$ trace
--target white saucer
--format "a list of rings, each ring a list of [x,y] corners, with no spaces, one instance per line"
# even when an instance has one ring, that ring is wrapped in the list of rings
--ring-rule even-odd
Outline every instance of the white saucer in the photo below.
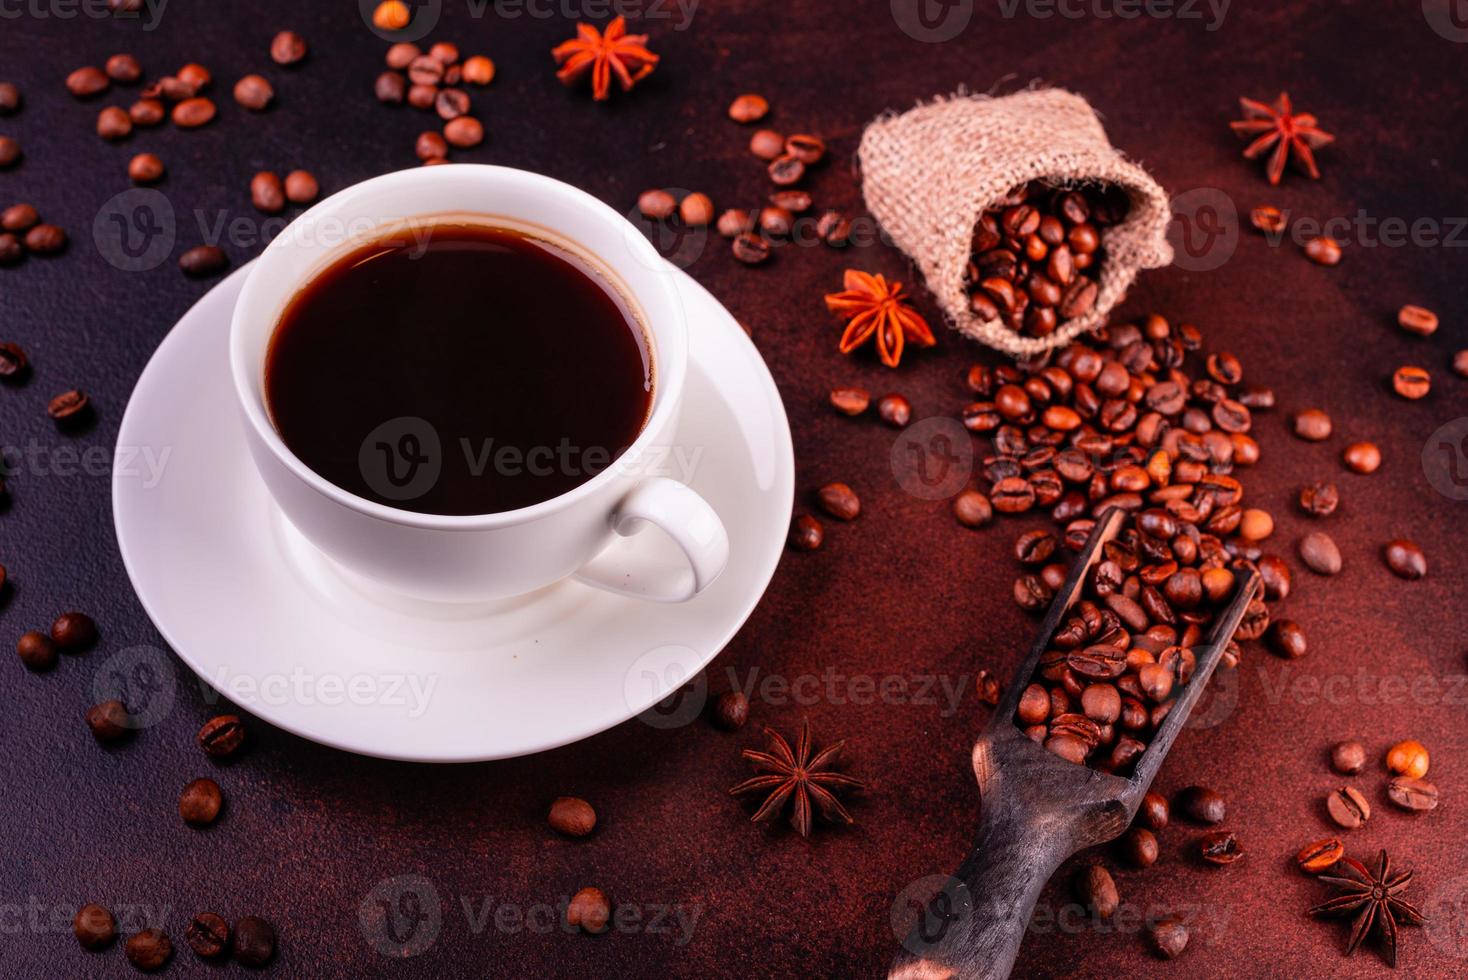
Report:
[[[592,735],[632,717],[673,692],[708,663],[742,625],[766,589],[781,554],[793,506],[794,451],[783,405],[764,361],[730,314],[688,275],[677,273],[691,328],[689,375],[678,442],[697,463],[688,482],[715,507],[730,532],[731,555],[727,570],[703,595],[683,604],[665,604],[622,598],[569,580],[517,599],[468,606],[427,603],[363,586],[328,562],[277,512],[249,459],[230,383],[226,343],[231,312],[247,272],[242,267],[204,296],[164,339],[137,383],[121,425],[113,484],[114,516],[120,551],[141,604],[178,655],[207,682],[257,716],[303,737],[348,751],[392,759],[444,762],[487,760],[538,752]],[[655,530],[611,546],[674,550]]]

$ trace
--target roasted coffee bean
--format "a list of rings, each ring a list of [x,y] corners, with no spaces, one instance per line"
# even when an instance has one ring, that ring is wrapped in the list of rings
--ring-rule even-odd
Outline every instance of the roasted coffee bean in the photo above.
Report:
[[[805,165],[799,158],[788,154],[777,158],[770,163],[767,168],[767,174],[772,183],[778,186],[785,187],[796,184],[803,178],[805,171]]]
[[[1437,808],[1440,796],[1438,788],[1426,780],[1404,776],[1396,776],[1388,782],[1387,793],[1391,802],[1401,809],[1413,812],[1424,812]]]
[[[270,48],[270,54],[273,61],[283,66],[296,64],[305,58],[307,51],[307,45],[304,39],[298,34],[292,31],[286,30],[276,34],[272,40]]]
[[[0,170],[7,169],[15,165],[22,158],[22,151],[20,143],[15,138],[7,136],[0,136]]]
[[[1429,393],[1431,382],[1429,373],[1423,368],[1412,366],[1404,366],[1397,368],[1393,375],[1392,380],[1393,390],[1400,396],[1409,400],[1418,400],[1424,397]]]
[[[68,75],[65,81],[66,88],[74,97],[81,98],[91,97],[107,90],[110,85],[110,80],[104,72],[94,66],[85,66],[75,70]]]
[[[214,912],[201,912],[194,916],[186,928],[185,939],[190,948],[201,958],[210,959],[218,957],[229,947],[230,930],[225,920]]]
[[[171,958],[173,950],[171,942],[163,930],[156,928],[148,928],[129,937],[124,944],[125,955],[129,962],[138,969],[145,972],[160,970]]]
[[[574,797],[560,797],[553,801],[548,814],[548,822],[552,829],[566,836],[578,838],[587,836],[594,830],[596,823],[596,814],[591,805],[582,799]]]
[[[1185,951],[1190,938],[1190,931],[1181,917],[1167,917],[1155,922],[1148,924],[1148,943],[1158,955],[1167,960],[1175,959]]]
[[[470,115],[463,115],[446,122],[443,128],[443,134],[448,143],[456,148],[465,149],[476,147],[484,141],[484,128],[480,120]]]
[[[97,741],[105,743],[118,741],[132,732],[131,719],[125,706],[121,701],[113,699],[97,704],[87,710],[85,717],[86,722]]]
[[[1305,634],[1299,624],[1292,620],[1277,620],[1272,623],[1269,629],[1269,638],[1271,647],[1276,654],[1287,659],[1294,659],[1305,655],[1308,649]]]
[[[785,142],[785,153],[796,158],[804,165],[811,166],[820,162],[825,153],[825,143],[818,137],[807,134],[795,134],[788,137]]]
[[[1154,865],[1159,855],[1159,843],[1153,832],[1143,827],[1133,826],[1120,839],[1119,850],[1126,861],[1136,867],[1145,868]]]
[[[179,267],[187,275],[198,278],[216,274],[228,266],[228,257],[219,247],[208,245],[200,245],[185,251],[179,260]]]
[[[250,183],[250,194],[252,203],[257,210],[269,214],[276,214],[283,211],[286,203],[284,186],[279,176],[272,172],[262,171],[255,174]]]
[[[687,227],[705,227],[713,221],[714,215],[714,206],[707,194],[695,192],[687,195],[679,204],[679,214],[682,221]]]
[[[728,114],[731,119],[739,123],[748,123],[757,121],[765,116],[769,110],[769,103],[763,96],[751,93],[740,95],[733,100],[728,110]]]
[[[1299,850],[1296,856],[1297,865],[1305,873],[1318,875],[1330,870],[1344,855],[1344,846],[1338,838],[1329,837],[1310,842]]]
[[[1183,790],[1178,799],[1178,805],[1190,819],[1207,824],[1216,824],[1222,822],[1226,815],[1226,805],[1222,796],[1209,788],[1198,786],[1190,786]]]
[[[1045,609],[1053,597],[1053,592],[1038,575],[1026,574],[1016,580],[1013,589],[1016,604],[1026,611],[1036,612]]]
[[[257,967],[265,965],[274,955],[276,943],[276,934],[273,926],[262,918],[254,916],[246,916],[236,922],[233,929],[232,950],[235,959],[246,966]]]
[[[572,897],[567,907],[566,915],[568,925],[588,933],[597,934],[604,932],[612,914],[611,904],[605,894],[597,888],[583,888]]]
[[[1335,266],[1341,261],[1342,251],[1339,243],[1329,236],[1320,236],[1311,239],[1304,245],[1304,251],[1308,259],[1317,264],[1327,266]]]
[[[173,107],[171,117],[174,123],[181,128],[190,129],[201,127],[213,119],[216,113],[216,108],[213,102],[207,98],[196,97],[183,100]]]
[[[143,98],[133,103],[128,110],[129,117],[135,125],[145,127],[155,126],[161,123],[167,115],[166,107],[160,100],[151,98]]]
[[[1397,322],[1404,331],[1420,336],[1428,336],[1436,332],[1439,324],[1437,315],[1432,311],[1423,307],[1409,304],[1402,306],[1398,313]]]
[[[135,184],[144,185],[154,183],[163,177],[164,171],[164,165],[160,158],[150,153],[144,153],[133,156],[128,166],[128,176]]]
[[[196,740],[200,747],[211,757],[222,758],[233,755],[243,743],[245,736],[244,726],[240,718],[232,713],[213,717],[203,725],[197,734]]]
[[[471,103],[469,95],[461,89],[453,88],[444,88],[436,93],[434,105],[435,111],[440,118],[446,121],[453,120],[465,115],[470,111]]]
[[[1334,513],[1339,503],[1339,492],[1333,483],[1321,481],[1302,488],[1299,495],[1300,507],[1309,515],[1319,517],[1327,517]]]
[[[79,943],[86,949],[94,951],[104,949],[114,941],[117,935],[115,919],[109,910],[102,906],[94,903],[89,903],[78,910],[73,920],[73,933]]]
[[[1389,569],[1398,577],[1409,580],[1419,580],[1427,575],[1427,565],[1425,556],[1418,545],[1408,539],[1397,539],[1387,543],[1383,550],[1383,555]]]
[[[879,418],[887,424],[896,428],[901,428],[907,425],[911,417],[911,406],[907,399],[899,394],[889,394],[884,396],[878,401],[877,410]]]
[[[748,718],[750,708],[748,698],[740,691],[729,691],[721,695],[716,701],[714,707],[714,721],[721,728],[732,731],[742,728]]]
[[[1339,550],[1331,537],[1323,532],[1311,532],[1303,537],[1299,544],[1299,555],[1306,566],[1318,574],[1330,576],[1341,572],[1342,560]]]
[[[1215,831],[1203,835],[1199,841],[1199,850],[1202,860],[1209,865],[1221,866],[1234,863],[1244,857],[1244,851],[1233,832]]]
[[[846,483],[834,482],[824,486],[818,491],[817,498],[819,504],[829,515],[843,521],[852,521],[858,517],[861,509],[860,500],[854,491]]]
[[[233,94],[235,101],[245,109],[258,112],[267,108],[274,99],[274,91],[268,80],[257,74],[251,74],[243,77],[234,85]]]
[[[1379,448],[1372,442],[1358,442],[1347,446],[1343,454],[1343,460],[1347,468],[1358,474],[1369,474],[1375,472],[1381,464],[1381,454]]]
[[[787,541],[788,545],[794,550],[807,552],[817,550],[823,542],[823,527],[815,518],[808,515],[802,515],[794,519]]]
[[[975,528],[985,526],[992,521],[993,509],[988,498],[976,490],[964,490],[953,499],[953,511],[958,522],[966,527]]]
[[[58,254],[64,250],[68,243],[68,236],[62,228],[53,224],[44,223],[36,225],[27,231],[24,237],[25,247],[33,254],[46,256]]]
[[[1331,763],[1334,770],[1339,773],[1346,774],[1354,774],[1360,772],[1366,762],[1366,752],[1364,747],[1359,741],[1349,740],[1337,743],[1332,749]]]
[[[1302,411],[1295,416],[1293,429],[1296,436],[1307,441],[1322,441],[1328,438],[1331,434],[1333,426],[1330,417],[1321,410],[1312,408]]]
[[[1342,787],[1330,793],[1326,800],[1326,808],[1331,819],[1338,825],[1347,829],[1354,829],[1360,827],[1369,819],[1371,811],[1369,804],[1363,795],[1353,787]]]
[[[1098,919],[1109,919],[1114,915],[1120,902],[1119,895],[1114,880],[1106,868],[1100,865],[1091,865],[1079,871],[1073,880],[1073,888],[1077,899],[1091,911]]]
[[[1148,791],[1144,796],[1136,815],[1136,822],[1142,826],[1153,831],[1161,831],[1167,827],[1169,820],[1169,807],[1165,797],[1154,791]]]
[[[838,211],[825,211],[818,220],[816,229],[819,239],[826,245],[838,248],[843,247],[849,243],[851,231],[850,221]]]
[[[1412,778],[1419,778],[1425,776],[1429,770],[1430,758],[1426,747],[1416,740],[1406,740],[1392,745],[1386,756],[1386,766],[1392,773]]]
[[[755,265],[763,263],[769,258],[771,249],[769,242],[759,234],[751,232],[746,232],[738,235],[733,239],[732,248],[735,259],[747,265]]]
[[[179,813],[186,823],[199,828],[213,823],[217,817],[222,805],[222,794],[219,787],[213,780],[206,778],[198,778],[186,785],[179,799]]]

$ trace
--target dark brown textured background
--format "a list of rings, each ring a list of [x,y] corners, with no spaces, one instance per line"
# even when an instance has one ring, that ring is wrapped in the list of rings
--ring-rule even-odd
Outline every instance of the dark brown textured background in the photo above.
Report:
[[[95,673],[114,651],[162,642],[133,597],[113,540],[107,477],[11,472],[12,503],[0,517],[0,555],[14,582],[0,612],[8,638],[74,607],[94,612],[105,636],[98,649],[38,677],[9,662],[0,717],[0,973],[20,978],[124,973],[120,950],[88,956],[67,933],[80,902],[160,906],[176,939],[194,910],[264,914],[280,927],[279,976],[868,976],[883,972],[894,943],[893,900],[913,882],[957,865],[976,815],[967,749],[987,710],[970,694],[978,668],[1008,673],[1034,626],[1010,601],[1012,536],[1039,518],[965,532],[940,502],[903,493],[887,463],[894,436],[873,421],[839,419],[823,404],[828,386],[850,382],[907,394],[919,418],[958,411],[965,366],[988,357],[950,333],[892,373],[866,358],[842,359],[820,301],[848,264],[910,279],[905,258],[887,248],[783,250],[767,269],[738,268],[717,239],[689,267],[752,331],[783,393],[795,433],[799,496],[834,478],[853,484],[866,508],[855,525],[830,528],[822,552],[786,556],[761,607],[708,673],[715,692],[736,676],[899,678],[912,690],[934,676],[962,692],[957,706],[862,699],[861,680],[807,700],[756,697],[752,720],[790,730],[809,716],[820,738],[848,737],[849,770],[871,782],[850,829],[799,839],[784,826],[758,827],[723,790],[745,776],[737,751],[758,741],[757,723],[732,736],[701,722],[664,731],[635,720],[575,746],[513,762],[445,768],[344,756],[254,722],[247,755],[213,767],[192,743],[211,706],[180,662],[173,710],[124,748],[99,750],[81,721]],[[1404,931],[1401,976],[1461,976],[1468,948],[1463,765],[1465,506],[1433,491],[1418,460],[1430,432],[1468,411],[1468,383],[1446,369],[1465,336],[1464,244],[1369,245],[1355,225],[1339,268],[1323,269],[1246,231],[1216,269],[1147,274],[1125,307],[1195,322],[1281,399],[1256,425],[1266,458],[1246,480],[1251,501],[1277,514],[1276,547],[1292,556],[1297,590],[1277,611],[1306,625],[1310,655],[1287,664],[1252,646],[1238,675],[1237,706],[1220,725],[1183,735],[1159,782],[1169,793],[1196,779],[1222,790],[1248,858],[1229,869],[1204,869],[1184,855],[1199,829],[1169,827],[1158,868],[1117,874],[1124,901],[1139,915],[1182,908],[1200,923],[1183,961],[1167,967],[1148,955],[1135,929],[1070,920],[1026,941],[1017,975],[1370,976],[1384,969],[1371,951],[1343,960],[1344,926],[1304,918],[1325,890],[1290,867],[1295,848],[1325,831],[1326,749],[1337,738],[1361,736],[1374,760],[1358,784],[1378,812],[1348,843],[1363,859],[1383,845],[1420,875],[1410,895],[1431,906],[1437,929]],[[987,0],[946,10],[969,21],[956,38],[929,44],[898,28],[909,2],[703,3],[682,31],[675,11],[642,20],[664,62],[635,93],[602,106],[557,84],[547,49],[572,33],[571,20],[447,0],[436,38],[494,57],[500,77],[475,98],[490,139],[457,159],[522,166],[567,180],[624,209],[649,185],[705,189],[720,207],[758,203],[766,184],[723,108],[741,90],[768,94],[775,128],[826,135],[833,159],[810,183],[821,204],[858,208],[860,184],[850,165],[864,121],[963,84],[979,91],[1041,79],[1083,92],[1103,114],[1111,137],[1173,191],[1246,209],[1267,200],[1303,216],[1429,219],[1445,238],[1468,198],[1461,108],[1468,46],[1439,36],[1419,2],[1235,2],[1216,31],[1199,19],[1118,16],[1110,3],[1043,18]],[[160,187],[180,213],[218,209],[254,224],[246,183],[257,169],[311,168],[327,192],[413,162],[412,143],[425,117],[376,105],[370,91],[386,45],[365,29],[353,3],[168,4],[156,26],[62,15],[70,4],[2,8],[0,75],[24,88],[25,110],[0,125],[24,144],[25,162],[0,176],[0,205],[26,199],[72,234],[67,255],[0,271],[0,333],[33,355],[31,382],[0,392],[0,441],[109,452],[133,381],[171,325],[207,289],[172,266],[126,274],[109,265],[91,239],[93,216],[123,188],[129,155],[154,149],[170,168]],[[151,130],[110,146],[91,131],[99,105],[131,102],[132,92],[78,104],[61,85],[68,70],[131,50],[152,77],[197,59],[214,71],[221,117],[203,131]],[[1239,94],[1268,99],[1283,87],[1340,139],[1320,154],[1325,178],[1269,188],[1228,130]],[[599,937],[476,927],[465,909],[553,905],[588,883],[649,916],[670,905],[698,912],[691,938],[642,929]],[[441,932],[425,953],[400,961],[378,954],[358,925],[358,909],[379,881],[411,873],[429,878],[440,900]],[[1290,506],[1295,487],[1319,476],[1338,480],[1346,502],[1328,525],[1345,552],[1346,571],[1329,583],[1300,569],[1291,548],[1307,524]],[[1427,742],[1444,805],[1414,818],[1386,804],[1378,754],[1409,735]],[[182,827],[174,803],[186,780],[212,771],[228,795],[225,817],[204,833]],[[568,843],[543,826],[548,801],[565,792],[591,799],[602,819],[594,838]],[[63,438],[43,414],[48,397],[74,385],[88,390],[100,411],[93,431]],[[1393,579],[1376,556],[1382,541],[1403,534],[1425,545],[1432,575],[1415,585]],[[275,82],[279,103],[261,117],[243,112],[227,96],[234,79],[256,70]],[[1333,414],[1338,435],[1317,447],[1286,434],[1288,412],[1309,404]],[[1415,405],[1392,397],[1384,380],[1403,361],[1431,368],[1435,391]],[[1433,339],[1408,338],[1391,324],[1404,301],[1436,307],[1445,325]],[[1356,437],[1380,443],[1386,463],[1374,477],[1345,474],[1338,452]],[[272,65],[266,47],[282,26],[304,33],[313,53],[293,70]],[[185,949],[171,972],[201,972]],[[1053,913],[1070,899],[1055,887],[1044,898]],[[185,225],[173,255],[200,239]],[[259,248],[228,244],[236,264]],[[568,9],[602,20],[590,1]]]

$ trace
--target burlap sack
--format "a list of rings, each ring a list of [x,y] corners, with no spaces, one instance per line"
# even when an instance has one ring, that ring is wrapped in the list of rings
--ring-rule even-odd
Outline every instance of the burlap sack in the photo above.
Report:
[[[964,334],[1017,357],[1028,357],[1059,346],[1103,324],[1112,308],[1121,301],[1140,269],[1163,267],[1172,262],[1172,248],[1165,237],[1171,214],[1167,194],[1142,168],[1128,161],[1111,145],[1095,112],[1084,98],[1060,89],[1039,89],[998,97],[958,94],[869,124],[858,149],[866,206],[898,246],[917,264],[952,325]],[[1126,221],[1103,231],[1104,258],[1099,269],[1097,302],[1089,313],[1061,323],[1053,333],[1043,338],[1022,337],[997,320],[981,321],[970,311],[964,280],[974,228],[982,212],[1013,188],[1037,178],[1063,187],[1102,181],[1123,187],[1132,201]]]

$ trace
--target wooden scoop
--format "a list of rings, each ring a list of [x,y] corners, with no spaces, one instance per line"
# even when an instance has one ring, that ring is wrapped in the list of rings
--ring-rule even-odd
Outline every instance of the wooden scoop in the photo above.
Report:
[[[1013,722],[1018,702],[1053,634],[1080,596],[1087,572],[1101,559],[1102,545],[1118,535],[1126,515],[1114,507],[1101,517],[1045,618],[1036,643],[1001,698],[985,731],[978,737],[971,757],[981,796],[979,827],[971,852],[921,914],[889,970],[889,980],[938,980],[944,978],[1002,980],[1010,974],[1039,894],[1056,868],[1075,852],[1116,838],[1127,828],[1259,587],[1255,571],[1240,577],[1233,598],[1217,620],[1205,644],[1195,647],[1196,668],[1128,779],[1063,760],[1022,733]]]

